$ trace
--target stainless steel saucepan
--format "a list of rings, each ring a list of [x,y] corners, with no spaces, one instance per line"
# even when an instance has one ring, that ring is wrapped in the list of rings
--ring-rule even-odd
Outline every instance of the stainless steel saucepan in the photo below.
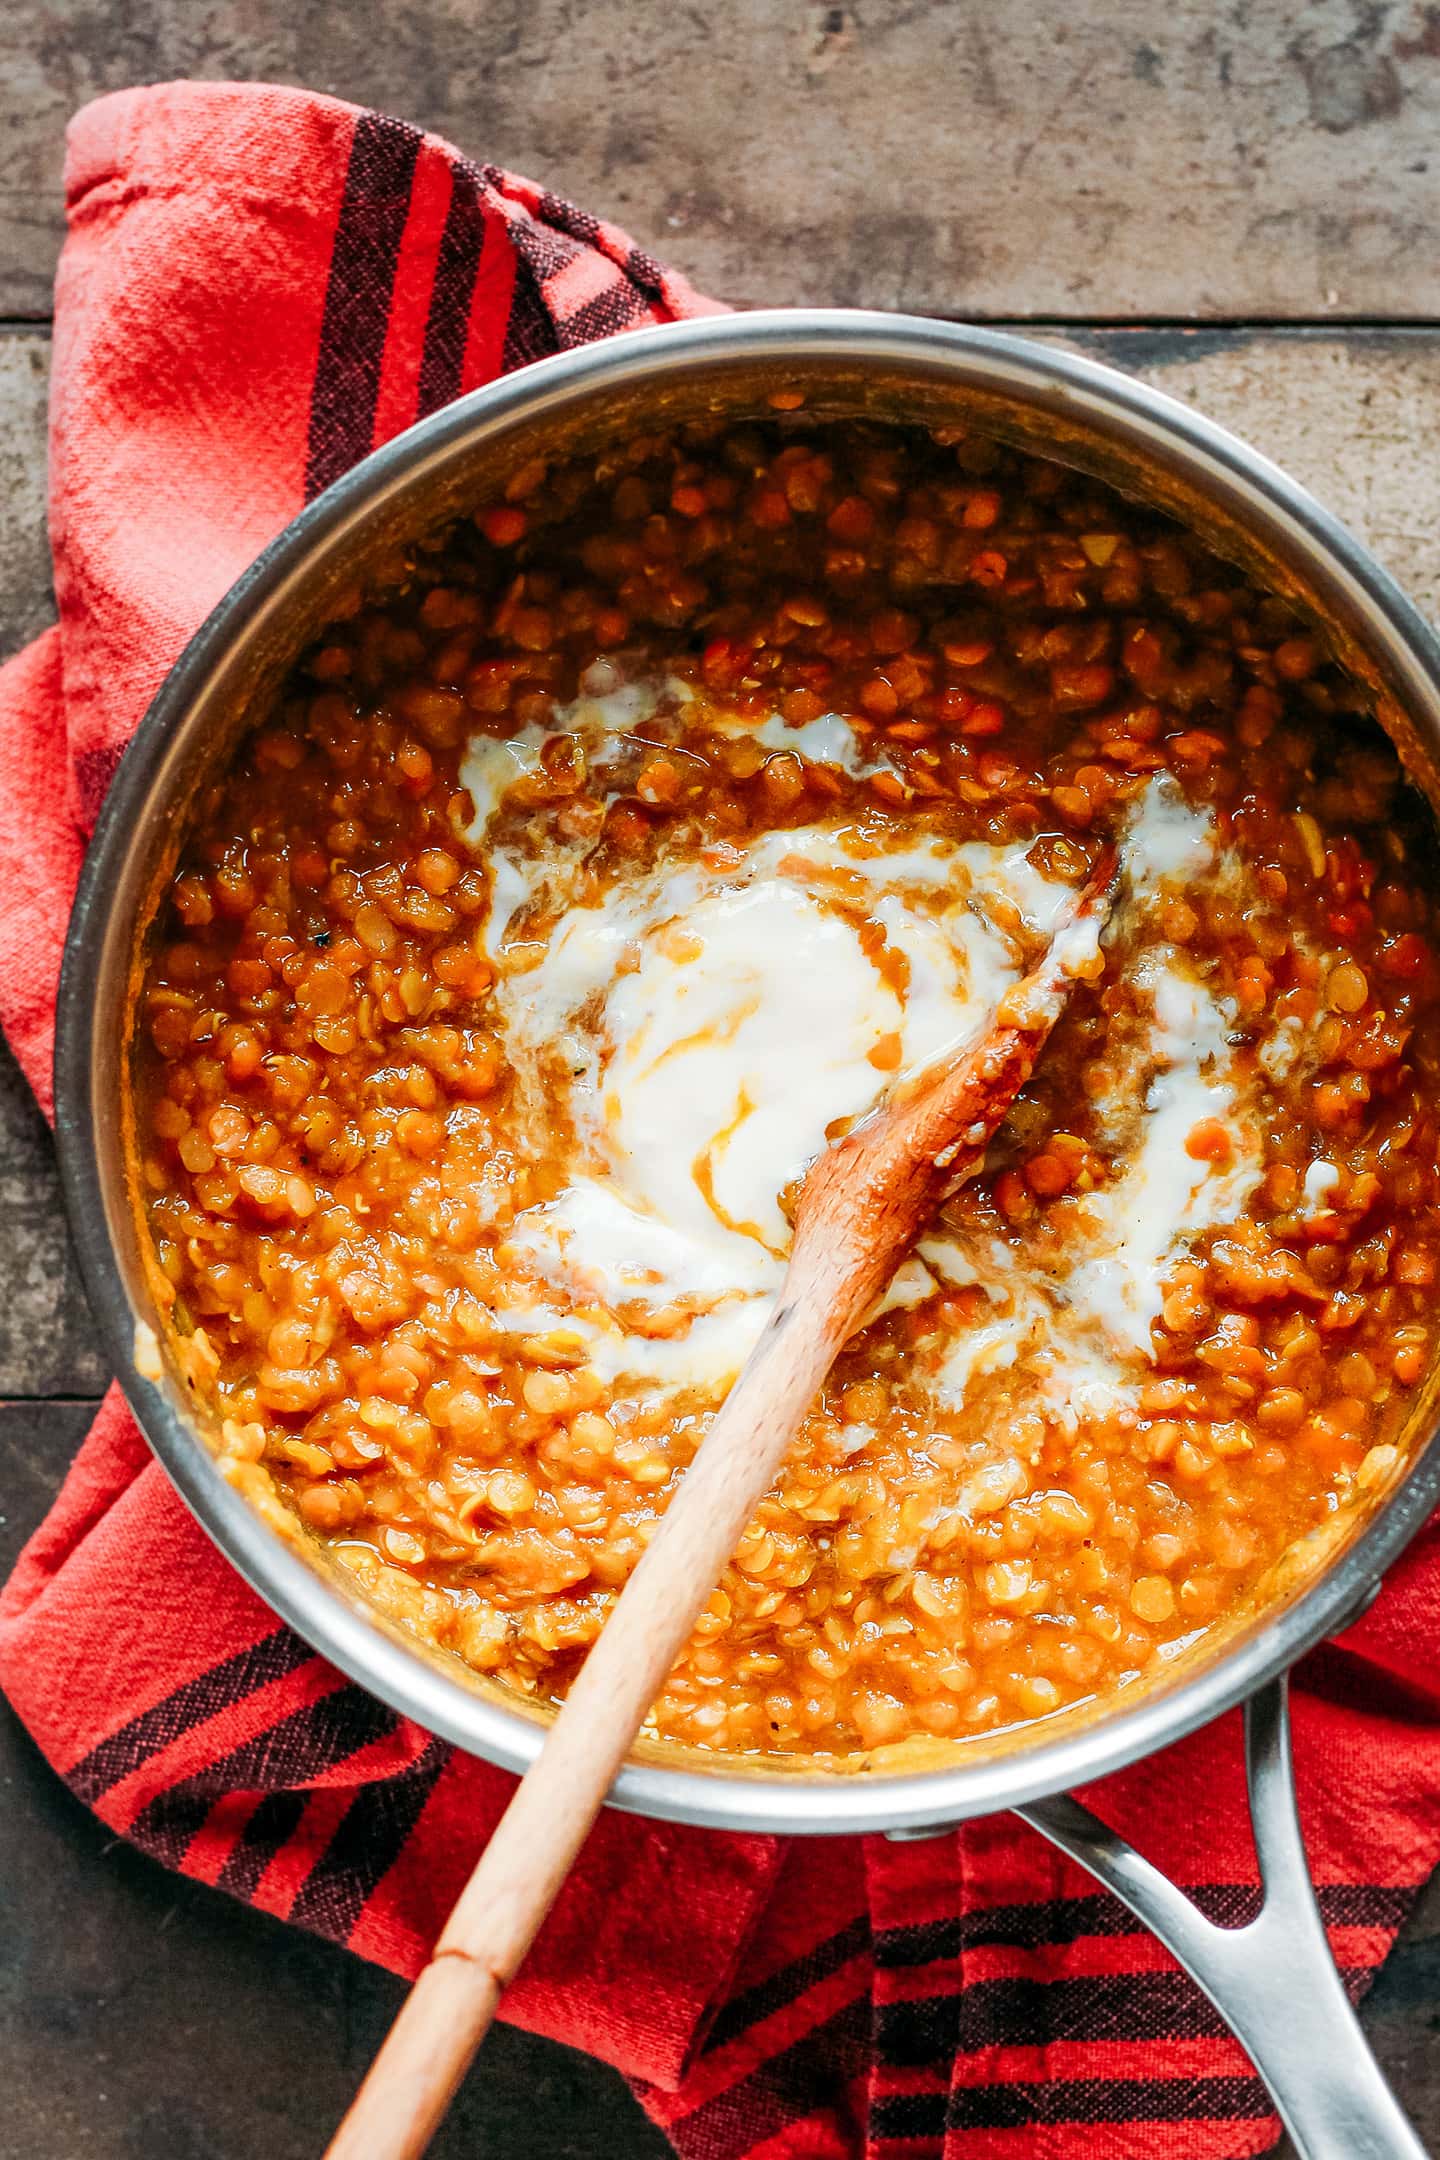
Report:
[[[629,335],[545,361],[457,402],[374,454],[304,511],[234,588],[186,650],[146,716],[108,797],[84,871],[65,956],[57,1048],[57,1128],[68,1209],[92,1304],[133,1408],[161,1462],[215,1542],[270,1605],[324,1655],[389,1705],[475,1754],[520,1770],[537,1754],[544,1726],[537,1710],[396,1630],[309,1546],[270,1527],[222,1479],[181,1376],[168,1362],[157,1380],[135,1370],[136,1323],[165,1338],[143,1265],[140,1217],[127,1158],[130,1019],[137,958],[197,786],[216,770],[343,591],[494,488],[535,455],[584,454],[617,437],[698,417],[766,414],[775,389],[802,390],[810,413],[975,424],[1086,469],[1177,516],[1296,605],[1366,688],[1417,782],[1440,807],[1440,645],[1364,549],[1272,463],[1174,401],[1107,369],[1010,336],[865,313],[804,311],[716,318]],[[1101,1704],[988,1740],[932,1749],[908,1768],[838,1774],[723,1759],[661,1743],[639,1745],[611,1795],[622,1809],[730,1830],[923,1836],[970,1817],[1011,1808],[1110,1887],[1191,1971],[1254,2058],[1292,2135],[1308,2155],[1360,2160],[1422,2152],[1372,2059],[1332,1964],[1305,1863],[1290,1772],[1284,1673],[1298,1656],[1355,1618],[1440,1496],[1436,1373],[1419,1392],[1406,1457],[1391,1486],[1288,1559],[1262,1596],[1160,1677]],[[1234,1931],[1213,1926],[1180,1891],[1068,1793],[1161,1748],[1243,1702],[1254,1834],[1266,1888],[1260,1917]]]

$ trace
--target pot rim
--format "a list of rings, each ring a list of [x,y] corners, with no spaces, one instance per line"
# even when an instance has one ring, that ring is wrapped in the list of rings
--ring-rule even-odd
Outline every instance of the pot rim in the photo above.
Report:
[[[373,453],[298,514],[219,603],[172,668],[137,729],[104,804],[84,867],[66,941],[58,1005],[55,1062],[56,1132],[66,1209],[85,1286],[110,1360],[149,1444],[201,1525],[256,1592],[318,1652],[391,1707],[473,1754],[520,1771],[539,1753],[546,1723],[479,1693],[372,1622],[286,1544],[226,1481],[172,1391],[138,1375],[133,1364],[136,1318],[109,1225],[98,1133],[115,1111],[95,1090],[96,1049],[114,1019],[98,1007],[103,959],[115,937],[112,903],[136,833],[166,809],[161,783],[169,744],[213,677],[306,581],[316,563],[392,497],[412,491],[468,446],[566,408],[588,392],[733,362],[815,365],[858,362],[998,392],[1155,455],[1299,562],[1364,627],[1363,638],[1409,715],[1440,751],[1440,644],[1409,601],[1357,540],[1281,469],[1218,424],[1110,367],[1008,333],[864,311],[802,309],[713,316],[635,331],[534,363],[451,404]],[[1387,1567],[1419,1529],[1440,1496],[1440,1433],[1433,1433],[1372,1519],[1307,1587],[1196,1672],[1049,1738],[1042,1720],[1014,1751],[905,1773],[690,1770],[632,1760],[620,1771],[609,1804],[651,1817],[751,1832],[917,1831],[1018,1805],[1099,1778],[1177,1740],[1236,1704],[1366,1607]]]

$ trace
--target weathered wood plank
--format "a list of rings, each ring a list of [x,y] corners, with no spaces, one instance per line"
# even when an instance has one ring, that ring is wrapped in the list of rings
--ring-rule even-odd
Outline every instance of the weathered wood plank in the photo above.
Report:
[[[68,1244],[49,1132],[6,1047],[0,1041],[0,1396],[92,1393],[106,1378]],[[34,332],[0,337],[0,655],[6,655],[45,626],[53,613],[45,522],[45,406],[49,353],[48,338]]]
[[[23,1546],[44,1517],[96,1410],[94,1399],[35,1402],[0,1402],[0,1460],[4,1469],[3,1502],[0,1506],[0,1579],[8,1575]],[[3,1835],[4,1810],[0,1808],[0,1835]]]
[[[1374,2049],[1401,2102],[1432,2152],[1440,2141],[1440,1991],[1440,1878],[1438,1874],[1427,1884],[1408,1925],[1362,2009],[1362,2019]]]
[[[0,658],[6,657],[46,625],[53,613],[46,519],[46,399],[48,388],[49,338],[41,332],[0,333]]]
[[[7,1047],[0,1040],[0,1397],[92,1395],[104,1387],[109,1374],[97,1343],[67,1235],[50,1133]]]
[[[177,75],[302,82],[421,121],[475,154],[526,172],[619,221],[718,295],[742,303],[847,302],[941,313],[1088,318],[1420,317],[1440,315],[1440,256],[1431,244],[1440,89],[1440,29],[1424,0],[1360,7],[1351,0],[1315,0],[1301,12],[1277,0],[1217,8],[1207,0],[1041,0],[1006,10],[958,0],[736,0],[718,10],[619,0],[360,1],[344,9],[297,8],[283,0],[156,0],[144,9],[97,0],[14,0],[0,21],[0,75],[11,87],[0,170],[0,316],[44,314],[60,227],[61,138],[66,117],[90,95]]]

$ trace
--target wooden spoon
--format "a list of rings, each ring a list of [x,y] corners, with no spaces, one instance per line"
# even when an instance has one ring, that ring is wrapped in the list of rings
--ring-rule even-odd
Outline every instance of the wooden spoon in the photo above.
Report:
[[[411,2160],[423,2153],[572,1863],[650,1707],[841,1348],[871,1310],[905,1254],[943,1199],[980,1166],[989,1141],[1032,1071],[1076,977],[1093,957],[1114,880],[1114,858],[1107,853],[1036,969],[1006,995],[981,1043],[918,1076],[812,1163],[799,1191],[789,1267],[772,1316],[740,1373],[487,1846],[328,2151],[329,2160]]]

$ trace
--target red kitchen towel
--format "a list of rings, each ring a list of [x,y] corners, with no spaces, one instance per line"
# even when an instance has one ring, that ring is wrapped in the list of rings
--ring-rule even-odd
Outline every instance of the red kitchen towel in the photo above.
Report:
[[[321,97],[267,86],[171,85],[104,98],[72,124],[67,184],[70,233],[59,274],[52,402],[52,523],[60,623],[0,674],[0,1021],[45,1103],[60,943],[85,841],[126,739],[186,638],[235,577],[306,499],[415,417],[531,358],[617,330],[701,311],[709,305],[615,229],[398,121]],[[1263,2151],[1278,2129],[1255,2074],[1204,1999],[1112,1898],[1010,1817],[921,1844],[746,1840],[606,1816],[506,2003],[507,2016],[618,2063],[686,2160],[1125,2156],[1225,2156]],[[103,1820],[166,1863],[413,1974],[512,1784],[392,1714],[315,1657],[255,1599],[192,1523],[113,1392],[0,1603],[0,1681],[51,1761]],[[1367,1620],[1305,1666],[1294,1706],[1302,1807],[1335,1953],[1358,1993],[1440,1852],[1440,1684],[1434,1673],[1440,1554],[1432,1532],[1402,1562]],[[1094,1804],[1225,1920],[1254,1909],[1256,1891],[1234,1718],[1096,1790]]]

